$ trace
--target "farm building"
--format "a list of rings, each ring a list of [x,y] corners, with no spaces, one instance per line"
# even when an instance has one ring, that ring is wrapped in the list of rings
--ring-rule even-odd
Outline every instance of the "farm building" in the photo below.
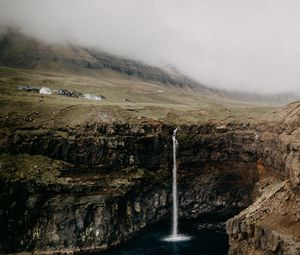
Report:
[[[93,100],[106,100],[106,98],[104,96],[100,95],[99,96],[92,94],[84,94],[84,98],[86,99]]]
[[[39,93],[43,94],[50,95],[53,93],[51,89],[46,87],[42,87],[39,92]]]
[[[29,86],[30,85],[27,85],[23,86],[18,86],[18,89],[22,91],[33,92],[39,93],[40,89],[39,87]]]

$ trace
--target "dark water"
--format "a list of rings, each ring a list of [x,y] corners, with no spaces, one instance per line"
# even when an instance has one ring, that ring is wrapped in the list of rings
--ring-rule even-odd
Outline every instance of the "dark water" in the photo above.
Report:
[[[123,245],[122,245],[103,254],[108,255],[216,255],[226,255],[228,252],[228,238],[224,228],[215,228],[213,229],[207,228],[205,224],[203,225],[198,221],[180,221],[179,232],[193,237],[190,241],[180,242],[167,242],[161,241],[162,238],[170,234],[171,226],[163,222],[155,225],[147,229],[134,238]]]

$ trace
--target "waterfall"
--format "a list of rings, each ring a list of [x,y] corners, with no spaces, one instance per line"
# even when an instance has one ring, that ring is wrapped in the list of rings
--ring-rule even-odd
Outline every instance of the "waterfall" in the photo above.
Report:
[[[172,138],[173,142],[173,169],[172,188],[173,207],[173,214],[172,234],[173,236],[177,236],[178,234],[178,206],[177,187],[177,175],[176,156],[176,151],[178,143],[177,139],[176,141],[176,137],[177,127],[173,132]]]
[[[172,198],[173,202],[172,219],[172,234],[162,239],[164,241],[171,242],[186,241],[190,240],[190,237],[185,235],[181,234],[178,233],[178,205],[177,184],[177,173],[176,156],[176,152],[178,144],[178,142],[176,139],[176,134],[178,129],[176,128],[173,132],[172,138],[173,144],[173,159],[172,180]]]

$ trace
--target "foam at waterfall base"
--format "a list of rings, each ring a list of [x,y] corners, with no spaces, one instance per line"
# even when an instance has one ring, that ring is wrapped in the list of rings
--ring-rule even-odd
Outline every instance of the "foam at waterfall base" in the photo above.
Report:
[[[170,235],[163,238],[160,240],[167,242],[178,242],[187,241],[191,240],[191,237],[183,234],[179,234],[175,235]]]

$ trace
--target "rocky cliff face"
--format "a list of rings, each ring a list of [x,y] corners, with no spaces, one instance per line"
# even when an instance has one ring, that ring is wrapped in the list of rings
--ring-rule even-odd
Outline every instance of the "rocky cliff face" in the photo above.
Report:
[[[171,180],[172,147],[171,135],[174,127],[157,122],[146,122],[139,125],[121,124],[81,126],[70,128],[59,128],[54,130],[22,128],[12,126],[1,129],[1,158],[0,235],[0,250],[4,252],[28,251],[43,252],[88,252],[102,250],[125,241],[147,225],[169,217],[171,200],[170,194]],[[257,197],[261,197],[253,205],[228,222],[227,229],[232,245],[231,254],[241,254],[245,251],[260,250],[265,254],[279,251],[283,253],[290,249],[297,251],[299,226],[291,233],[277,233],[274,224],[267,225],[263,219],[272,219],[274,212],[285,207],[285,203],[280,203],[281,207],[277,207],[275,202],[282,198],[294,211],[282,211],[283,220],[297,214],[299,199],[296,189],[299,185],[299,169],[298,144],[295,139],[299,134],[293,125],[286,129],[286,125],[224,123],[220,124],[192,125],[179,127],[178,140],[180,145],[178,155],[180,216],[185,218],[212,217],[227,219],[251,205]],[[269,249],[269,244],[275,237],[280,241]],[[260,186],[255,185],[260,179]]]
[[[255,202],[249,207],[227,222],[227,231],[229,235],[231,247],[229,253],[232,254],[282,254],[293,255],[300,254],[300,194],[299,189],[300,185],[299,178],[300,161],[299,154],[299,140],[300,136],[299,129],[299,105],[295,103],[288,106],[286,110],[278,113],[277,116],[280,121],[271,126],[283,127],[271,133],[263,133],[260,137],[261,145],[267,154],[259,155],[258,161],[264,159],[264,163],[258,167],[259,177],[257,198]],[[266,166],[276,169],[284,174],[284,180],[280,181],[272,176],[270,171],[266,169]],[[270,153],[274,155],[270,157],[266,156]]]
[[[230,242],[231,246],[230,250],[230,254],[288,254],[295,255],[300,253],[299,236],[300,223],[299,225],[300,214],[299,210],[300,206],[299,192],[292,191],[290,181],[283,181],[268,186],[264,188],[263,193],[255,202],[255,203],[227,222],[227,229],[230,236]]]
[[[89,250],[94,251],[115,245],[126,240],[147,225],[170,216],[170,191],[172,152],[171,135],[173,128],[159,123],[145,123],[139,126],[122,125],[78,127],[72,130],[21,129],[15,128],[2,129],[2,162],[1,171],[5,172],[1,182],[1,230],[1,250],[6,251],[37,250],[35,251]],[[255,160],[255,150],[253,146],[254,133],[246,127],[237,125],[229,128],[210,126],[182,126],[178,138],[180,145],[178,160],[180,184],[179,188],[180,216],[187,218],[205,216],[225,219],[246,207],[252,202],[251,192],[257,179]],[[237,144],[243,144],[238,151]],[[29,163],[20,165],[24,160]],[[30,169],[27,173],[24,168]],[[56,169],[51,169],[52,164]]]

